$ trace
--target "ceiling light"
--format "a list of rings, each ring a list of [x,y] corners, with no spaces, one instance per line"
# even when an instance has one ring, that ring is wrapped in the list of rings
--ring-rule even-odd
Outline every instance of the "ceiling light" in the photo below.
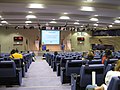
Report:
[[[98,26],[98,24],[94,24],[94,26]]]
[[[81,26],[79,27],[83,27],[85,26]]]
[[[86,2],[93,2],[93,0],[86,0]]]
[[[69,13],[65,12],[63,13],[66,15]]]
[[[93,16],[97,16],[99,15],[95,15]]]
[[[27,27],[29,24],[26,24]]]
[[[112,24],[114,24],[113,22]]]
[[[0,24],[1,27],[3,25],[1,24]]]
[[[94,8],[92,7],[86,6],[82,6],[80,10],[85,11],[94,11]]]
[[[114,27],[111,25],[109,25],[109,27]]]
[[[58,22],[55,21],[52,21],[48,23],[54,23],[54,24]]]
[[[74,24],[79,25],[79,22],[75,22]]]
[[[0,17],[1,18],[2,18],[1,14]]]
[[[9,24],[8,23],[7,21],[1,21],[1,23],[5,24]]]
[[[96,18],[92,18],[89,20],[94,21],[98,21],[98,19]]]
[[[27,15],[26,18],[36,18],[36,16],[34,15]]]
[[[80,20],[75,20],[78,22]]]
[[[30,13],[34,13],[31,11],[27,12]]]
[[[66,16],[61,16],[60,19],[70,19],[70,17]]]
[[[42,4],[29,4],[29,8],[44,8],[44,5]]]
[[[114,22],[116,23],[120,23],[120,20],[115,20]]]
[[[51,19],[54,20],[56,19]]]
[[[30,21],[25,21],[25,23],[33,23]]]

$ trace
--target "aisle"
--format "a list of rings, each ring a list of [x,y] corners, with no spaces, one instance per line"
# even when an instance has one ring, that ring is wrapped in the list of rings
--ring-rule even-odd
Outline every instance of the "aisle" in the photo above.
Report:
[[[37,61],[32,63],[30,67],[28,73],[27,71],[26,76],[27,77],[23,78],[22,86],[20,87],[17,86],[13,87],[5,88],[7,87],[0,87],[0,90],[71,90],[70,87],[70,85],[61,85],[60,81],[60,77],[58,77],[56,76],[56,72],[53,72],[52,70],[45,60],[41,60],[41,58],[39,57],[37,57]]]

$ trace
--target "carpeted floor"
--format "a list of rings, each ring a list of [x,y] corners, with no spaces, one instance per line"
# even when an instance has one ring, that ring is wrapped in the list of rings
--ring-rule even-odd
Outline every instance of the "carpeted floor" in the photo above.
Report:
[[[41,57],[36,57],[37,61],[36,59],[36,62],[33,62],[30,67],[27,73],[26,72],[26,76],[27,77],[23,78],[22,86],[18,86],[8,87],[2,86],[1,85],[0,90],[71,90],[70,87],[70,85],[69,84],[63,85],[62,85],[60,81],[60,77],[58,77],[56,76],[56,72],[53,72],[52,70],[45,60],[41,60]]]

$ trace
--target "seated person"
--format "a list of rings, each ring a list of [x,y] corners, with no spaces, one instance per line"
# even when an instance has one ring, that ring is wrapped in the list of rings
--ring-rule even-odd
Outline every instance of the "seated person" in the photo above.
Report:
[[[58,53],[56,50],[54,53],[55,57]]]
[[[112,78],[112,77],[119,76],[120,76],[120,60],[118,60],[114,68],[114,71],[111,70],[107,72],[105,79],[105,84],[103,84],[100,86],[95,86],[95,87],[91,85],[90,86],[86,88],[86,90],[90,90],[88,89],[92,87],[95,88],[92,90],[107,90],[107,88]]]
[[[10,58],[15,59],[22,59],[23,57],[23,55],[18,53],[18,50],[15,50],[13,49],[10,54],[11,54],[10,57]]]
[[[102,64],[104,64],[105,60],[110,60],[108,59],[112,58],[112,52],[108,49],[105,50],[105,55],[103,55],[102,60]]]
[[[94,58],[94,54],[92,50],[89,50],[87,57],[88,60],[93,60]]]

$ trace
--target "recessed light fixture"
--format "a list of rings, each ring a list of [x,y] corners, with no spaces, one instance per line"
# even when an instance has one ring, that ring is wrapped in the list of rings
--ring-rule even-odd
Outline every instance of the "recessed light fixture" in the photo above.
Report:
[[[65,12],[63,14],[67,15],[69,13]]]
[[[94,8],[92,7],[86,6],[82,6],[80,10],[85,11],[94,11]]]
[[[27,15],[26,18],[36,18],[36,16],[34,15]]]
[[[115,20],[114,22],[116,23],[120,23],[120,20]]]
[[[79,22],[75,22],[74,24],[79,25]]]
[[[32,21],[25,21],[25,23],[32,23]]]
[[[8,23],[7,21],[1,21],[1,23],[5,24],[9,24]]]
[[[58,19],[70,19],[70,17],[66,16],[62,16]]]
[[[94,24],[94,26],[98,26],[98,24]]]
[[[109,25],[109,27],[113,27],[113,25]]]
[[[32,11],[28,11],[28,13],[34,13]]]
[[[29,8],[44,8],[44,5],[42,4],[29,4]]]
[[[51,21],[48,23],[54,23],[54,24],[58,22],[54,21]]]
[[[99,15],[93,15],[97,17]]]
[[[29,24],[26,24],[27,27]]]
[[[114,22],[116,23],[120,23],[120,20],[115,20]]]
[[[96,18],[92,18],[89,20],[94,21],[98,21],[98,19]]]
[[[93,0],[87,0],[84,2],[93,2]]]
[[[78,22],[80,20],[75,20]]]

